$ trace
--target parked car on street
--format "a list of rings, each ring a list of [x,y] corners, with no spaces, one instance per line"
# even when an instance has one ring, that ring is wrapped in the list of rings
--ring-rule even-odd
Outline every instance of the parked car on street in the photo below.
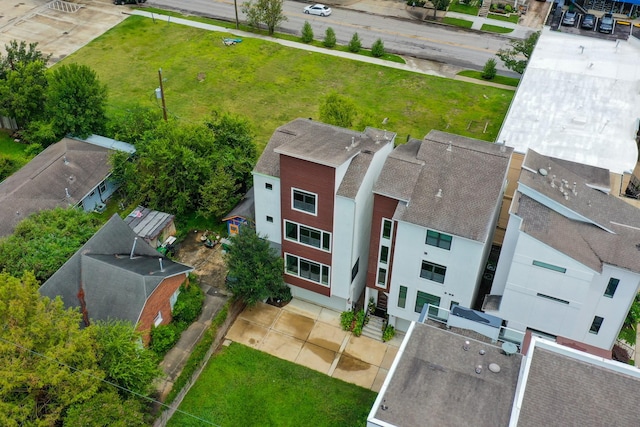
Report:
[[[303,9],[304,13],[309,14],[323,16],[327,16],[331,15],[332,11],[331,8],[326,6],[322,4],[313,4],[315,5],[310,5],[306,7]]]
[[[611,13],[605,13],[600,20],[598,26],[598,31],[602,33],[613,33],[614,21],[613,17]]]
[[[594,29],[596,21],[596,19],[595,15],[591,14],[585,14],[583,19],[581,23],[581,28],[586,29]]]
[[[576,22],[577,17],[577,13],[572,11],[566,11],[562,20],[562,25],[565,26],[574,26]]]

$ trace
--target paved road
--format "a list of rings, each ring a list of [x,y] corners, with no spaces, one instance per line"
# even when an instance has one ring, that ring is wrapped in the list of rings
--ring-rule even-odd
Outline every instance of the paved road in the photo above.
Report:
[[[310,22],[317,38],[322,38],[327,27],[331,26],[335,31],[339,43],[347,44],[354,32],[358,32],[364,46],[369,46],[378,38],[382,39],[388,51],[458,66],[465,68],[481,69],[488,58],[494,58],[498,49],[507,46],[509,38],[502,35],[472,32],[409,19],[396,16],[383,16],[359,10],[334,7],[334,13],[329,17],[322,17],[306,15],[302,11],[304,3],[285,0],[283,9],[288,20],[281,24],[281,31],[299,34],[305,20]],[[177,10],[187,13],[220,18],[231,21],[235,21],[234,0],[191,0],[187,3],[182,0],[150,0],[148,5]],[[241,0],[237,0],[239,18],[241,22],[245,19],[240,9]],[[503,71],[502,64],[498,64],[498,68]],[[398,15],[406,12],[402,9]]]

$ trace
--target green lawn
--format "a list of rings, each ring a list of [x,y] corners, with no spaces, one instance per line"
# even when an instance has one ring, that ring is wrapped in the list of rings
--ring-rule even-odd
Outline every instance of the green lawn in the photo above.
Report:
[[[466,20],[462,19],[445,17],[442,20],[443,23],[447,24],[464,28],[471,28],[474,22]]]
[[[509,16],[504,15],[500,14],[490,13],[487,16],[487,18],[497,20],[515,23],[518,23],[519,19],[519,15],[517,13],[513,13]]]
[[[301,366],[277,358],[233,342],[229,347],[223,347],[219,354],[212,358],[180,406],[180,410],[224,427],[229,426],[333,426],[337,427],[365,425],[367,416],[376,396],[376,392],[353,385]],[[203,426],[202,422],[181,413],[176,413],[167,425],[176,427]]]
[[[492,82],[510,86],[517,87],[519,83],[520,79],[516,78],[509,77],[497,75],[490,81]],[[456,74],[463,76],[474,78],[479,80],[486,81],[486,80],[482,78],[482,72],[473,70],[464,70]]]
[[[405,141],[407,134],[420,139],[433,128],[490,141],[494,140],[513,96],[512,92],[441,78],[423,75],[287,47],[267,41],[247,38],[235,46],[224,46],[221,40],[228,33],[218,33],[132,16],[61,62],[76,62],[91,66],[109,89],[108,113],[112,113],[136,104],[159,107],[153,92],[158,85],[158,69],[162,67],[167,108],[171,116],[190,121],[199,121],[208,116],[214,108],[246,116],[256,128],[258,149],[262,150],[276,127],[298,117],[318,118],[318,109],[325,96],[334,91],[353,99],[369,118],[369,124],[381,127],[383,118],[388,117],[386,128],[399,134],[398,141]],[[472,121],[482,122],[483,126],[469,126]],[[487,121],[487,133],[482,132]]]
[[[482,32],[483,31],[498,33],[508,33],[513,32],[513,29],[504,27],[491,25],[487,24],[483,24],[481,28]]]
[[[24,153],[28,145],[16,142],[15,142],[8,132],[4,131],[0,131],[0,156],[7,159],[12,165],[4,164],[4,162],[0,162],[0,181],[2,181],[4,177],[8,176],[19,169],[27,163],[31,158]]]
[[[448,11],[461,13],[470,15],[477,16],[479,11],[478,2],[468,2],[471,4],[464,4],[457,1],[452,1],[448,8]]]

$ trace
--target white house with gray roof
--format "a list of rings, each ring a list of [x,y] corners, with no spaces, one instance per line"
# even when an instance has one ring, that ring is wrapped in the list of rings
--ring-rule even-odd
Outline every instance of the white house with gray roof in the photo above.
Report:
[[[256,230],[280,250],[285,262],[284,280],[291,287],[293,296],[340,310],[350,309],[362,293],[365,286],[373,204],[372,188],[386,158],[393,149],[396,133],[370,128],[358,132],[305,119],[297,119],[276,129],[253,171]]]
[[[541,155],[530,149],[524,160],[516,192],[510,210],[510,217],[490,296],[485,299],[484,310],[505,319],[509,328],[521,331],[531,330],[564,342],[573,342],[576,347],[592,347],[610,352],[640,285],[640,210],[609,194],[609,173],[605,170]]]
[[[438,131],[432,131],[422,140],[412,140],[398,147],[390,154],[374,187],[374,203],[366,299],[373,298],[378,308],[386,310],[391,325],[406,331],[411,321],[417,320],[425,303],[449,310],[455,304],[465,307],[473,307],[489,254],[506,184],[506,178],[513,148]]]

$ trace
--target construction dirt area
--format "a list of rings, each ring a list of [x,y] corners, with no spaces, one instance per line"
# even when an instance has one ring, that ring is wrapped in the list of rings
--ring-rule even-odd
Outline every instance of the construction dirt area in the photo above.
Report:
[[[198,275],[202,287],[209,286],[219,293],[225,294],[225,277],[227,271],[221,245],[217,244],[212,248],[205,246],[204,242],[201,238],[205,232],[198,230],[191,231],[176,247],[175,259],[180,262],[193,267],[195,275]]]

